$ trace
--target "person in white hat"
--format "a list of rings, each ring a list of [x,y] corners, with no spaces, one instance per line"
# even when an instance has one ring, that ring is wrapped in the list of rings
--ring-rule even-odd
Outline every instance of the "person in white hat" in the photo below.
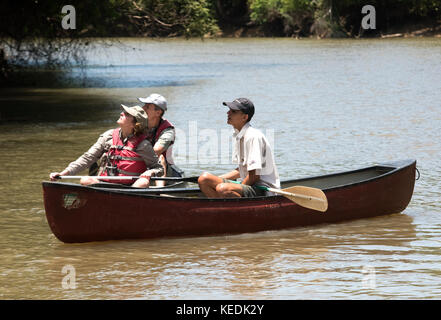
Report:
[[[144,104],[143,108],[147,114],[148,118],[148,122],[146,132],[147,138],[151,143],[156,154],[157,154],[164,169],[164,175],[165,177],[170,170],[170,165],[174,164],[172,153],[172,149],[175,139],[175,129],[172,123],[162,117],[167,109],[167,101],[161,94],[154,93],[145,98],[138,98],[138,100]],[[166,182],[162,181],[157,181],[156,186],[164,186]]]
[[[147,115],[143,109],[139,106],[129,107],[121,105],[122,111],[117,121],[119,128],[109,130],[103,133],[92,147],[85,153],[76,160],[68,165],[61,173],[57,172],[50,173],[50,179],[53,181],[57,180],[59,176],[74,175],[83,170],[89,167],[101,158],[98,176],[141,176],[132,185],[132,180],[110,180],[107,182],[130,184],[134,187],[145,188],[149,186],[151,176],[162,176],[163,172],[163,168],[159,161],[158,157],[154,151],[150,142],[146,140],[145,131],[147,124]],[[101,181],[107,181],[102,179],[99,180],[94,177],[85,177],[80,180],[80,184],[87,185],[98,183]]]

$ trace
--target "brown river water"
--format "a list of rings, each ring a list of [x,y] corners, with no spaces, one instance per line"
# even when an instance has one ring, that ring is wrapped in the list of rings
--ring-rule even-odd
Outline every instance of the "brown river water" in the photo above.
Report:
[[[59,82],[47,81],[44,72],[37,79],[37,88],[0,89],[0,183],[0,299],[441,299],[441,293],[441,38],[418,39],[330,40],[252,39],[190,40],[163,40],[121,39],[117,46],[91,48],[86,69],[75,69]],[[378,163],[411,158],[416,159],[421,176],[416,182],[413,198],[404,212],[381,217],[305,228],[225,236],[100,242],[80,244],[64,244],[53,235],[46,221],[41,184],[52,171],[59,171],[89,148],[101,133],[116,126],[120,104],[135,105],[138,97],[160,92],[168,99],[169,107],[166,117],[175,124],[179,134],[175,149],[175,162],[190,176],[207,170],[219,174],[231,169],[231,129],[226,123],[226,109],[221,103],[241,96],[250,97],[257,109],[252,124],[266,133],[272,143],[281,180],[356,169]]]

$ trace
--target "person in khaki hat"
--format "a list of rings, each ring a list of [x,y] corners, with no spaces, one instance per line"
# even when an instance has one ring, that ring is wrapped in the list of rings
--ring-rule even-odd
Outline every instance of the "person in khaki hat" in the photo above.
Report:
[[[70,175],[74,175],[85,169],[89,168],[93,164],[100,158],[100,167],[98,173],[99,176],[142,176],[132,184],[133,187],[146,188],[150,185],[150,176],[161,176],[163,173],[163,168],[159,161],[158,157],[154,151],[150,142],[146,139],[145,130],[147,126],[147,115],[143,109],[139,106],[129,107],[121,105],[122,111],[117,121],[119,128],[109,130],[100,135],[96,143],[86,152],[76,160],[68,165],[61,173],[57,172],[50,173],[50,180],[55,181],[59,176]],[[87,185],[98,183],[105,180],[99,180],[93,177],[85,177],[80,180],[80,184]],[[132,180],[109,180],[109,182],[127,184],[131,184]]]
[[[154,150],[164,168],[164,177],[171,170],[170,166],[174,164],[172,156],[172,149],[175,139],[175,129],[172,123],[162,117],[167,109],[167,101],[161,94],[154,93],[145,98],[138,98],[138,100],[144,104],[143,108],[147,114],[148,118],[148,122],[146,132],[147,138],[152,144]],[[164,186],[165,182],[163,181],[156,181],[156,186]]]

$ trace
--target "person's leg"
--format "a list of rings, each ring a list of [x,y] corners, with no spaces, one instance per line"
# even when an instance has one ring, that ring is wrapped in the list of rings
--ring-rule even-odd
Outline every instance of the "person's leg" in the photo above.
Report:
[[[225,182],[227,183],[221,183],[216,186],[216,193],[217,191],[219,197],[224,198],[231,198],[242,197],[243,195],[243,187],[241,184],[231,183]]]
[[[148,188],[150,183],[150,179],[144,178],[138,178],[132,185],[132,187],[139,188]]]
[[[216,187],[216,190],[221,197],[229,198],[230,197],[254,197],[265,196],[265,191],[261,189],[256,186],[251,186],[242,184],[232,183],[227,182],[229,181],[224,181],[224,183],[220,184]]]
[[[198,182],[200,189],[207,197],[212,198],[218,198],[219,196],[218,192],[216,190],[217,185],[221,184],[223,183],[223,179],[219,177],[206,172],[205,172],[198,178]]]
[[[256,186],[242,185],[243,191],[242,197],[254,197],[265,196],[265,190],[263,190]]]
[[[80,184],[82,185],[86,185],[95,184],[100,182],[101,181],[97,179],[92,177],[84,177],[80,179]]]

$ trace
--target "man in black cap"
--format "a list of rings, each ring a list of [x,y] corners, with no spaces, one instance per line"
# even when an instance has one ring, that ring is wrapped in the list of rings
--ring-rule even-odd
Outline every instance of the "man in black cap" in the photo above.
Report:
[[[274,159],[272,150],[266,138],[261,132],[250,125],[250,121],[254,114],[255,109],[253,104],[248,98],[238,98],[231,102],[224,102],[222,103],[230,109],[227,113],[227,123],[233,126],[235,132],[233,135],[234,146],[233,153],[233,161],[239,166],[231,172],[218,176],[208,173],[204,173],[199,177],[198,182],[201,190],[207,197],[214,198],[237,197],[254,197],[258,196],[271,195],[256,186],[263,186],[273,188],[280,188],[280,181]]]

